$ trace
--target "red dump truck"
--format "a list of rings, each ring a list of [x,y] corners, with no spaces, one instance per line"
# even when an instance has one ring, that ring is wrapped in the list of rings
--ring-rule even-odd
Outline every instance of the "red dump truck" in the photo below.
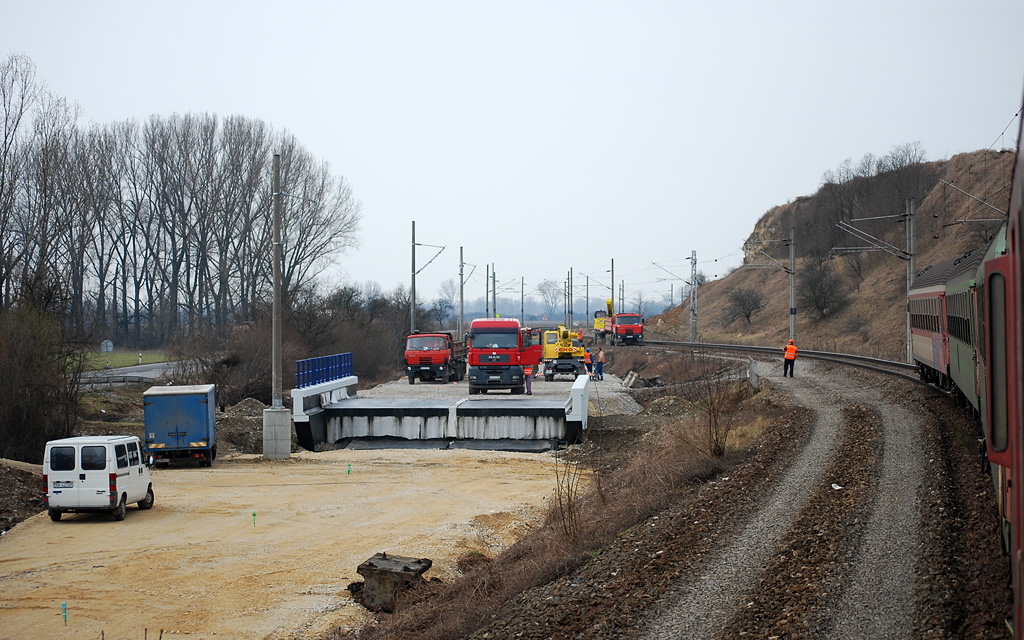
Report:
[[[469,334],[469,365],[468,370],[470,395],[484,393],[492,389],[509,389],[512,394],[522,394],[525,390],[524,366],[532,366],[535,372],[541,360],[543,346],[535,338],[536,334],[530,329],[521,327],[518,319],[491,318],[473,319]]]
[[[611,330],[612,344],[631,344],[638,345],[643,343],[644,321],[643,317],[638,314],[622,313],[613,315],[611,323]]]
[[[451,332],[427,333],[416,332],[406,337],[405,352],[405,369],[409,384],[414,384],[416,380],[453,382],[464,379],[467,360],[465,342],[456,341]]]

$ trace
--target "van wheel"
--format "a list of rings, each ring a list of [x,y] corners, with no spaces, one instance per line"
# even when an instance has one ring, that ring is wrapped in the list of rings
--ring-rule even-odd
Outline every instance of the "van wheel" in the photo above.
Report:
[[[154,501],[154,496],[151,485],[147,490],[145,498],[137,503],[139,510],[146,510],[152,508]]]
[[[126,496],[122,494],[118,506],[114,509],[113,514],[113,519],[116,521],[122,521],[125,519],[126,511]]]
[[[57,522],[61,520],[62,512],[58,510],[51,509],[48,512],[50,518],[53,522]]]

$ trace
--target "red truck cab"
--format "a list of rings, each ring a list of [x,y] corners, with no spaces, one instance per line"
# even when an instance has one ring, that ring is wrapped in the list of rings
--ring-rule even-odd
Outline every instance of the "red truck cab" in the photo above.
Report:
[[[455,341],[451,333],[422,333],[416,332],[406,337],[405,352],[405,371],[410,385],[414,384],[416,380],[454,382],[465,378],[466,352],[464,343]]]
[[[474,395],[492,389],[509,389],[513,395],[525,393],[524,366],[537,366],[541,360],[542,346],[534,338],[531,330],[522,328],[517,319],[485,318],[473,320],[468,336],[468,366],[469,394]]]
[[[619,314],[615,314],[612,319],[612,344],[632,344],[639,345],[643,343],[644,321],[643,317],[638,314],[623,313]]]

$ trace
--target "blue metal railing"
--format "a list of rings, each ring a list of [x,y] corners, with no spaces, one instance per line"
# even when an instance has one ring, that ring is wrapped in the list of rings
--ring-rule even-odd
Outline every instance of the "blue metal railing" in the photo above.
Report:
[[[353,364],[352,353],[343,353],[319,357],[296,361],[296,371],[297,381],[296,388],[301,388],[353,375]]]

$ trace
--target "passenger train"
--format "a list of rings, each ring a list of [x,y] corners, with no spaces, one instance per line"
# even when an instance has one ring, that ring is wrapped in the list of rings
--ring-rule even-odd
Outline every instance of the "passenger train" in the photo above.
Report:
[[[957,402],[978,416],[984,440],[980,448],[994,480],[1005,548],[1009,551],[1014,591],[1014,639],[1024,640],[1024,520],[1024,430],[1021,368],[1023,339],[1021,321],[1024,316],[1021,287],[1023,283],[1021,235],[1024,231],[1024,152],[1020,141],[1024,128],[1019,128],[1017,153],[1013,173],[1008,218],[985,249],[977,249],[928,267],[917,274],[908,295],[913,355],[921,378],[950,392]]]

